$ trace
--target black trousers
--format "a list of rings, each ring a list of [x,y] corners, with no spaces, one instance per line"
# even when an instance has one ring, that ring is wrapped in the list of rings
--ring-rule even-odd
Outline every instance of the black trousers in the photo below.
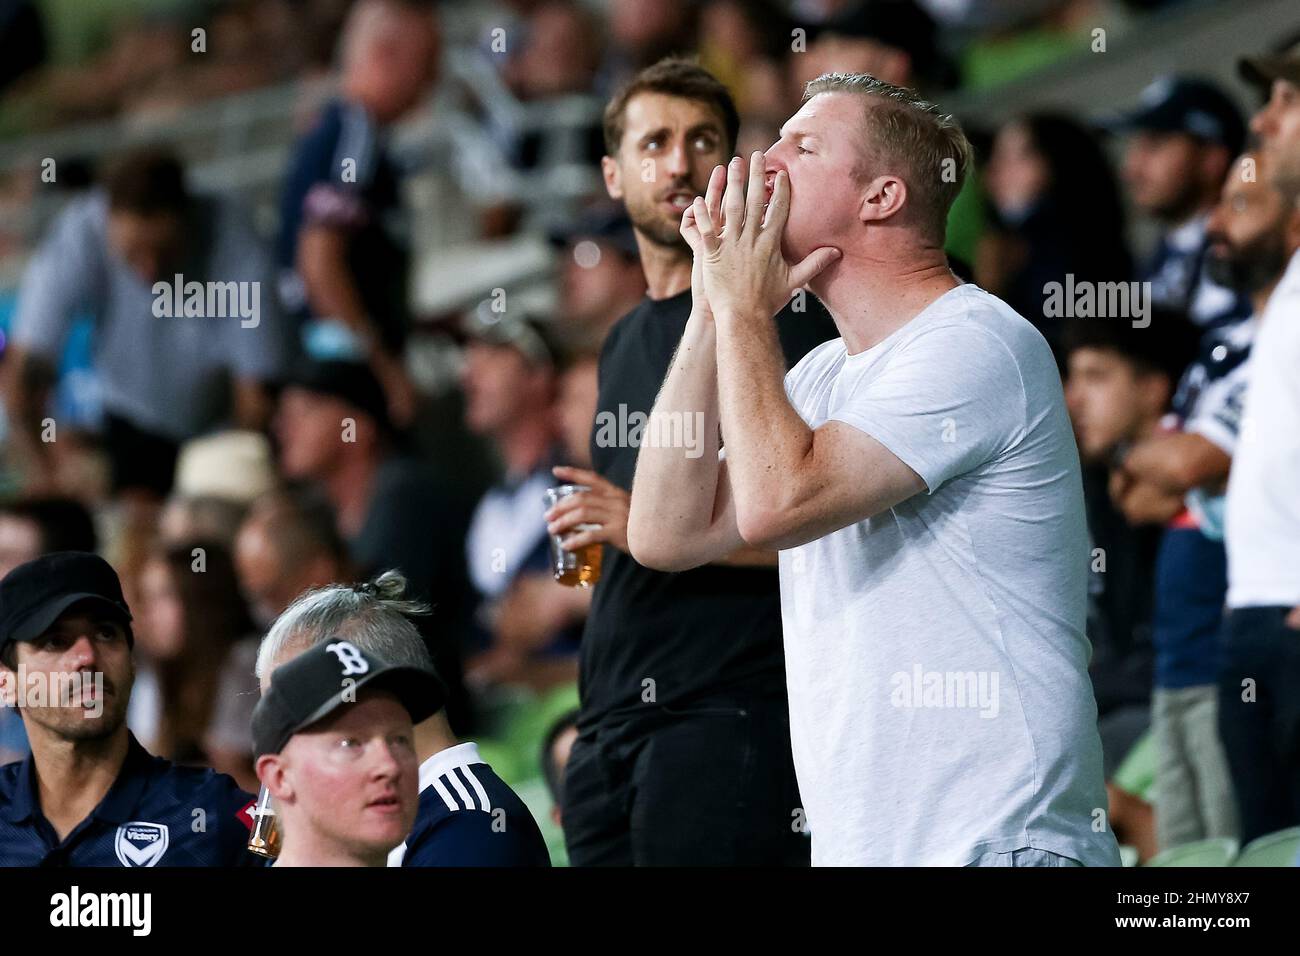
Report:
[[[1290,607],[1252,607],[1231,610],[1226,621],[1225,664],[1219,680],[1219,726],[1237,798],[1243,844],[1264,834],[1300,824],[1300,632],[1284,623]]]
[[[658,708],[654,719],[586,729],[574,744],[564,778],[563,827],[572,866],[701,865],[807,866],[811,855],[791,756],[787,703],[783,697],[713,696],[679,709]]]

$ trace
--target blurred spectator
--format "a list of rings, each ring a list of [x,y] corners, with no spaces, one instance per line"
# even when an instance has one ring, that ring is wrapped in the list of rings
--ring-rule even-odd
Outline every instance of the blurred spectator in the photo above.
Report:
[[[1061,350],[1061,318],[1045,315],[1048,283],[1066,283],[1070,274],[1076,283],[1127,282],[1133,271],[1126,244],[1123,213],[1117,183],[1104,153],[1092,132],[1071,118],[1049,113],[1034,113],[1007,122],[998,130],[985,174],[985,186],[995,212],[995,225],[980,243],[975,264],[975,276],[980,285],[999,296],[1039,328],[1064,366]],[[1122,322],[1125,317],[1109,316],[1099,321]]]
[[[828,21],[807,26],[809,43],[806,54],[791,56],[790,61],[794,89],[801,92],[808,82],[825,72],[866,72],[887,82],[916,89],[926,94],[952,86],[955,78],[950,64],[940,50],[934,20],[913,0],[866,0],[851,5]]]
[[[1258,321],[1247,388],[1242,429],[1229,480],[1226,519],[1229,579],[1225,666],[1220,679],[1220,730],[1229,760],[1239,807],[1243,842],[1300,822],[1300,693],[1300,536],[1300,374],[1300,253],[1295,253]],[[1282,54],[1253,58],[1242,62],[1243,74],[1269,92],[1267,103],[1252,119],[1264,177],[1294,207],[1300,200],[1300,47],[1299,43]]]
[[[327,504],[311,501],[305,494],[273,493],[256,502],[238,530],[234,553],[242,592],[249,605],[253,620],[259,630],[265,631],[294,600],[308,590],[350,578],[346,548],[335,527],[333,515]]]
[[[251,429],[264,426],[271,406],[263,385],[284,370],[284,335],[270,290],[271,264],[254,234],[230,203],[189,194],[179,162],[165,153],[147,151],[129,155],[110,175],[106,188],[69,202],[26,267],[4,371],[13,440],[27,459],[31,486],[48,486],[55,480],[45,418],[49,388],[71,325],[86,310],[96,322],[95,368],[101,380],[105,412],[104,437],[114,491],[159,499],[170,491],[179,443],[226,419]]]
[[[699,10],[694,0],[609,0],[607,25],[609,44],[598,81],[598,93],[607,95],[634,73],[667,56],[685,54],[695,50]]]
[[[597,21],[591,12],[575,0],[547,0],[536,6],[519,26],[513,44],[507,44],[508,55],[503,66],[505,83],[519,99],[527,101],[569,94],[591,92],[601,59],[603,37]]]
[[[1156,821],[1161,849],[1205,838],[1237,836],[1236,806],[1217,720],[1221,630],[1227,586],[1227,560],[1223,542],[1223,493],[1240,428],[1255,320],[1251,317],[1207,332],[1198,357],[1184,375],[1175,394],[1172,413],[1157,434],[1133,447],[1117,468],[1129,484],[1123,500],[1137,503],[1125,511],[1134,524],[1176,510],[1165,532],[1157,562],[1154,634],[1156,656],[1153,722],[1157,748]],[[1300,239],[1300,214],[1263,180],[1268,177],[1257,155],[1247,153],[1231,170],[1207,226],[1207,272],[1226,287],[1250,296],[1255,317],[1261,314]]]
[[[432,4],[416,0],[362,0],[351,10],[342,41],[342,74],[339,98],[325,107],[315,125],[294,147],[281,199],[281,232],[278,248],[284,306],[303,324],[304,347],[316,358],[365,357],[382,384],[393,419],[404,425],[414,412],[415,393],[403,365],[403,349],[409,325],[408,293],[409,247],[400,194],[400,173],[387,152],[385,130],[419,104],[439,70],[440,38]]]
[[[575,709],[563,714],[555,720],[545,734],[541,750],[541,765],[545,782],[553,803],[551,814],[554,822],[562,827],[564,777],[572,747],[578,735],[577,724],[579,711]]]
[[[1111,127],[1128,133],[1123,160],[1123,178],[1131,202],[1163,229],[1153,256],[1141,268],[1139,278],[1151,282],[1154,303],[1184,312],[1199,326],[1209,326],[1241,319],[1250,313],[1248,299],[1220,285],[1205,273],[1206,240],[1205,228],[1227,172],[1244,145],[1245,127],[1236,105],[1216,85],[1191,77],[1160,77],[1142,91],[1139,106],[1111,123]]]
[[[741,116],[758,116],[779,123],[788,113],[788,98],[785,60],[793,44],[793,22],[776,0],[709,0],[701,8],[698,42],[700,64],[721,81],[732,94]]]
[[[229,552],[216,542],[194,540],[155,552],[142,569],[141,604],[137,612],[137,675],[127,719],[132,730],[150,751],[179,763],[204,763],[232,776],[248,789],[256,789],[252,765],[251,716],[259,695],[254,672],[258,642],[242,599]]]
[[[1154,309],[1148,328],[1136,328],[1126,319],[1104,318],[1076,319],[1064,329],[1063,344],[1068,370],[1065,392],[1084,467],[1085,504],[1092,544],[1089,637],[1094,648],[1090,671],[1097,700],[1105,776],[1109,779],[1149,723],[1153,662],[1151,631],[1154,562],[1161,535],[1160,524],[1129,526],[1108,495],[1108,465],[1131,444],[1153,435],[1169,406],[1177,380],[1196,353],[1197,330],[1179,314]]]
[[[442,484],[424,465],[400,452],[383,390],[368,366],[353,361],[307,362],[295,370],[282,394],[275,422],[282,473],[291,481],[312,483],[332,505],[339,534],[347,544],[351,563],[362,575],[395,567],[409,580],[413,596],[433,604],[435,614],[427,623],[431,654],[449,688],[449,714],[457,729],[467,726],[471,716],[461,680],[460,641],[468,631],[469,591],[462,548],[469,509],[459,494]]]
[[[81,502],[68,498],[51,497],[26,499],[0,505],[0,579],[15,567],[45,554],[58,551],[79,551],[94,552],[97,548],[97,537],[92,516]]]
[[[645,295],[645,281],[631,223],[622,210],[602,207],[590,211],[571,226],[551,233],[552,243],[560,249],[558,315],[567,332],[577,338],[586,338],[599,345],[612,325],[632,308]]]
[[[463,377],[468,428],[492,440],[505,469],[504,478],[485,493],[475,510],[465,545],[472,581],[481,599],[477,622],[490,633],[489,643],[470,665],[476,682],[524,684],[538,688],[577,678],[576,651],[591,593],[556,585],[552,575],[549,539],[543,519],[546,489],[556,483],[551,470],[560,460],[555,412],[558,369],[564,357],[555,332],[542,320],[480,310],[466,322],[465,331],[470,336]]]

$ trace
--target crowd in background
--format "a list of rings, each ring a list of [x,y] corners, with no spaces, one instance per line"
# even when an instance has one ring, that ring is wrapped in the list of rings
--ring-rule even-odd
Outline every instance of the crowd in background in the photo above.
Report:
[[[486,302],[433,328],[411,313],[401,168],[387,154],[386,131],[417,108],[436,80],[445,30],[433,4],[387,0],[262,0],[227,4],[166,4],[108,30],[95,53],[59,62],[39,3],[0,4],[3,47],[27,50],[27,65],[3,56],[1,135],[92,118],[174,115],[200,100],[294,78],[315,90],[283,176],[277,236],[265,243],[235,202],[193,191],[177,158],[162,149],[133,150],[77,184],[25,264],[4,346],[6,502],[0,507],[0,573],[49,550],[99,550],[117,570],[135,617],[139,674],[129,725],[152,753],[220,768],[254,791],[249,718],[258,695],[252,664],[264,630],[304,590],[398,568],[435,613],[420,625],[450,693],[448,716],[457,733],[476,733],[506,779],[542,776],[557,800],[576,702],[577,653],[592,592],[554,584],[541,502],[557,465],[589,470],[603,336],[646,292],[631,224],[620,208],[599,202],[555,235],[557,305],[552,315]],[[1244,107],[1210,82],[1185,76],[1158,78],[1103,127],[1064,113],[1037,110],[970,132],[980,162],[948,221],[953,270],[1003,298],[1039,328],[1057,354],[1083,463],[1090,533],[1092,666],[1114,828],[1143,857],[1208,836],[1252,837],[1300,822],[1300,771],[1254,721],[1220,714],[1221,694],[1240,693],[1220,640],[1228,580],[1223,520],[1226,479],[1237,447],[1256,323],[1300,242],[1300,213],[1269,186]],[[953,4],[922,0],[612,0],[598,8],[567,0],[503,3],[503,24],[522,40],[497,60],[503,80],[522,101],[580,92],[606,97],[629,75],[668,54],[693,54],[731,89],[742,118],[739,152],[767,147],[809,80],[826,71],[867,72],[941,100],[947,91],[988,89],[1043,68],[1085,44],[1097,0]],[[241,283],[261,289],[255,310],[218,320],[157,319],[155,284],[178,274],[201,283]],[[1149,282],[1148,324],[1065,315],[1047,304],[1052,285]],[[69,350],[86,315],[94,326],[91,368],[104,404],[98,421],[69,428],[59,410]],[[425,394],[409,341],[418,326],[455,358],[460,387],[447,396]],[[0,763],[25,752],[17,715],[0,709]],[[504,236],[518,225],[510,210],[483,210],[481,233]],[[1296,793],[1279,805],[1258,767],[1264,758]],[[1132,248],[1131,216],[1155,228],[1154,248]],[[193,24],[206,25],[209,59],[187,57]],[[599,128],[591,134],[593,164],[605,149]],[[514,144],[517,163],[532,163],[527,141]],[[790,49],[796,29],[807,30],[807,48]]]

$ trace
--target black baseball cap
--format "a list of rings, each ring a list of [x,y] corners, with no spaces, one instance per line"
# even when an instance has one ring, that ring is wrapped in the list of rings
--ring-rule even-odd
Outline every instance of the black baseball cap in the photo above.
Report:
[[[630,259],[639,259],[639,253],[633,225],[622,205],[602,204],[585,210],[572,220],[561,224],[548,231],[548,239],[552,246],[559,247],[574,245],[583,240],[589,240],[612,247]]]
[[[61,615],[75,605],[83,605],[124,625],[130,624],[132,617],[123,595],[118,575],[104,559],[91,552],[67,551],[49,553],[12,569],[0,582],[0,652],[11,642],[31,641],[47,631]],[[131,629],[126,627],[128,644],[134,643]]]
[[[270,685],[253,711],[252,726],[255,756],[280,752],[292,736],[327,717],[346,703],[354,702],[362,688],[380,689],[393,693],[410,714],[413,724],[418,724],[443,708],[446,696],[445,686],[434,672],[416,667],[391,665],[344,640],[328,640],[315,645],[273,671]]]
[[[1289,43],[1281,50],[1271,54],[1239,59],[1238,64],[1239,74],[1248,82],[1267,91],[1274,80],[1281,79],[1300,87],[1300,41],[1293,37]]]
[[[284,383],[286,387],[294,387],[317,394],[339,399],[371,417],[382,430],[389,432],[394,430],[388,411],[388,404],[382,385],[368,365],[362,362],[341,359],[327,360],[306,359],[296,364],[291,370]]]
[[[1225,146],[1235,156],[1241,152],[1246,139],[1246,124],[1237,106],[1222,89],[1207,80],[1185,76],[1162,76],[1153,81],[1140,94],[1138,106],[1132,110],[1103,120],[1103,127],[1120,132],[1140,130],[1184,133],[1205,141]]]

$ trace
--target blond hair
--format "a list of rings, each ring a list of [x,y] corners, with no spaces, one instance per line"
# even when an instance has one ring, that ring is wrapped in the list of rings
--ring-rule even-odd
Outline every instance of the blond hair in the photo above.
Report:
[[[809,82],[804,93],[804,102],[821,93],[852,93],[868,98],[865,137],[869,152],[866,173],[870,173],[885,165],[899,165],[907,187],[908,201],[913,204],[919,223],[929,236],[942,243],[945,237],[948,212],[963,186],[971,163],[972,148],[956,119],[908,89],[888,83],[868,74],[826,73]]]

